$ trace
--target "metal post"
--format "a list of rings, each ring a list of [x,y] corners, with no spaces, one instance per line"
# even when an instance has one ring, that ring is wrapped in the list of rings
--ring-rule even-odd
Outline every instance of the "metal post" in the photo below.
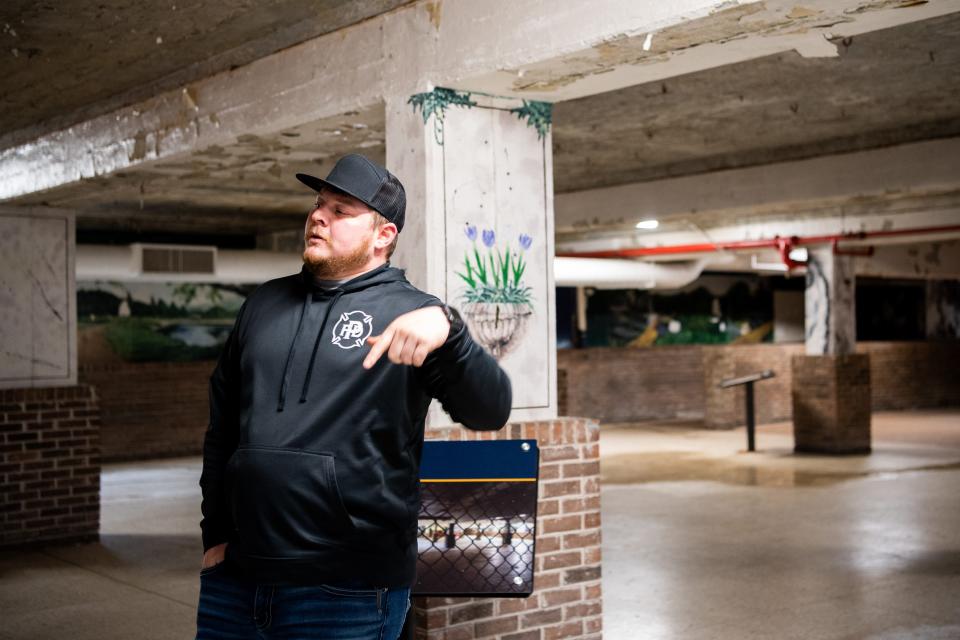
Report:
[[[751,452],[755,451],[755,424],[754,401],[754,391],[753,386],[754,382],[775,377],[775,375],[772,370],[765,370],[761,372],[741,377],[724,380],[718,385],[722,388],[728,388],[741,385],[745,385],[745,409],[747,426],[748,446],[748,451]]]

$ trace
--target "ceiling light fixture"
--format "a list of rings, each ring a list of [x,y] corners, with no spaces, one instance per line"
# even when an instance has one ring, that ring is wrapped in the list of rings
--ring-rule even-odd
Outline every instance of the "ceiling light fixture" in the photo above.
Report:
[[[638,229],[650,230],[658,228],[659,224],[658,220],[652,219],[644,220],[636,223],[635,227]]]
[[[807,262],[809,258],[809,253],[807,248],[800,247],[789,250],[788,257],[792,260],[796,262],[803,263]]]

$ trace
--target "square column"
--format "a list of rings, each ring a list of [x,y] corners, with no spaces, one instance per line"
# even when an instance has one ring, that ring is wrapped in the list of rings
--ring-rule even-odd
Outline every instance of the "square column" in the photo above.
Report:
[[[386,99],[386,165],[404,184],[407,195],[407,217],[392,264],[406,270],[409,281],[460,309],[474,339],[495,356],[513,381],[513,421],[552,419],[557,415],[556,376],[552,163],[549,104],[438,88],[429,92]],[[431,425],[450,420],[440,411],[431,414]]]
[[[837,255],[833,247],[811,249],[808,262],[805,295],[805,355],[792,356],[792,394],[795,452],[848,453],[869,453],[871,446],[870,363],[868,354],[854,354],[856,342],[855,287],[854,265],[852,256]]]
[[[43,208],[2,208],[0,212],[0,333],[0,388],[28,388],[69,386],[77,384],[75,257],[75,218],[73,212]]]
[[[835,255],[831,247],[810,249],[807,270],[805,293],[805,343],[807,355],[844,355],[854,352],[856,336],[855,291],[855,276],[853,256]]]
[[[77,382],[77,324],[75,270],[75,213],[47,208],[11,208],[0,208],[0,441],[0,467],[4,478],[0,500],[3,522],[0,528],[0,548],[17,548],[29,545],[96,540],[99,532],[100,498],[100,410],[96,389]]]

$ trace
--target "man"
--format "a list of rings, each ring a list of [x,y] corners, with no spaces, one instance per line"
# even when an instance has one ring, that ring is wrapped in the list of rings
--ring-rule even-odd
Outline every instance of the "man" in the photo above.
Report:
[[[360,154],[341,157],[325,180],[297,173],[297,179],[319,192],[305,228],[302,272],[264,283],[244,302],[210,381],[210,420],[204,443],[202,521],[203,547],[197,638],[397,638],[405,616],[416,565],[416,520],[419,507],[419,467],[426,413],[431,398],[437,398],[452,418],[475,430],[497,430],[508,420],[511,404],[510,382],[493,358],[471,339],[458,314],[436,298],[416,289],[388,261],[405,220],[405,193],[398,179]]]

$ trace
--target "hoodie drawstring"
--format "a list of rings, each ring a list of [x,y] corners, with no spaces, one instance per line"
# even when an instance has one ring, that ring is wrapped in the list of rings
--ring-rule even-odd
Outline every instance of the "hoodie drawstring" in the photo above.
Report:
[[[287,356],[278,400],[277,411],[282,412],[285,406],[286,395],[297,345],[314,295],[327,296],[331,291],[333,294],[323,316],[312,351],[299,402],[305,403],[318,350],[329,316],[340,297],[346,293],[350,293],[388,282],[405,282],[402,271],[390,267],[389,261],[374,270],[336,288],[319,294],[312,276],[304,265],[299,276],[307,289],[308,289],[296,331]]]
[[[308,292],[305,297],[304,304],[293,340],[291,343],[286,362],[279,395],[277,411],[282,412],[285,405],[286,390],[288,385],[290,370],[296,344],[303,328],[304,320],[307,314],[312,294]]]
[[[325,327],[330,314],[336,303],[343,293],[343,291],[338,289],[326,309],[314,344],[307,370],[299,402],[302,403],[306,402],[309,384],[312,376],[315,360]]]

